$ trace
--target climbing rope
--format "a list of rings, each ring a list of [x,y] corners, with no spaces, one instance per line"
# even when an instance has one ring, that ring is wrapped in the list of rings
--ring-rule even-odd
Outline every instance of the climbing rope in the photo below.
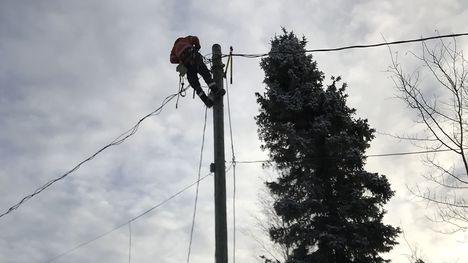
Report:
[[[191,250],[193,238],[197,208],[198,199],[199,193],[199,181],[198,181],[196,186],[196,190],[194,206],[190,235],[188,252],[187,257],[187,263],[191,262],[190,261]],[[205,107],[204,123],[202,136],[202,140],[200,154],[199,160],[198,175],[198,179],[200,181],[202,163],[203,159],[204,146],[206,129],[207,119],[207,114],[208,108]]]
[[[232,83],[232,56],[228,60],[226,70],[224,75],[226,86],[227,107],[228,113],[228,118],[230,137],[231,148],[232,160],[231,160],[233,172],[233,201],[232,205],[233,213],[233,258],[232,262],[235,263],[236,255],[236,160],[234,146],[232,126],[231,111],[230,103],[229,88],[228,82],[226,76],[227,71],[229,66],[231,67],[231,85]],[[230,51],[232,55],[232,46]]]

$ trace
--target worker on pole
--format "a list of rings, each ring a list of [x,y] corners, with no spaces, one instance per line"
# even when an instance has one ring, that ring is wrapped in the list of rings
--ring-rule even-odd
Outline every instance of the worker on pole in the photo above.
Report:
[[[203,61],[203,58],[199,51],[201,47],[198,36],[188,36],[184,37],[179,37],[175,42],[170,55],[170,62],[174,64],[179,64],[178,68],[182,67],[186,67],[188,82],[200,98],[208,108],[212,107],[214,102],[214,98],[207,96],[202,89],[197,75],[200,74],[215,97],[225,95],[225,89],[219,89],[213,79],[211,73]]]

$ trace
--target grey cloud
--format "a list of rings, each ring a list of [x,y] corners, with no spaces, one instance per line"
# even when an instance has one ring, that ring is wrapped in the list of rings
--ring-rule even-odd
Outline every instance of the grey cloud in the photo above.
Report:
[[[6,209],[21,197],[43,183],[61,174],[130,127],[142,116],[158,107],[163,98],[177,90],[178,76],[168,61],[169,52],[176,37],[195,33],[201,37],[203,54],[211,53],[211,45],[218,41],[226,52],[231,44],[237,52],[268,52],[270,38],[284,26],[309,39],[308,47],[315,48],[381,41],[380,33],[392,40],[432,34],[435,28],[444,33],[463,29],[467,7],[463,1],[415,1],[379,1],[304,1],[286,2],[272,1],[140,1],[136,3],[124,1],[7,1],[0,3],[0,165],[0,209]],[[196,179],[204,112],[198,99],[192,100],[190,90],[187,97],[181,98],[178,110],[171,103],[161,114],[146,120],[137,134],[122,145],[110,149],[66,179],[58,183],[8,216],[0,219],[0,262],[40,262],[110,229],[168,197]],[[319,67],[328,75],[340,75],[349,83],[350,103],[357,108],[359,116],[369,118],[372,125],[382,131],[395,132],[411,128],[413,123],[408,112],[395,100],[390,99],[394,94],[391,82],[384,71],[389,63],[387,49],[315,54]],[[185,260],[193,205],[194,188],[133,224],[133,262],[171,262]],[[254,92],[261,92],[263,75],[258,65],[259,61],[234,58],[234,83],[230,88],[236,157],[243,160],[264,159],[266,154],[260,151],[254,119],[257,109]],[[417,174],[422,171],[417,158],[407,159],[368,160],[370,169],[388,175],[398,193],[390,205],[387,220],[398,225],[402,217],[413,238],[421,241],[434,261],[444,258],[443,251],[425,241],[438,235],[426,230],[432,226],[424,220],[423,208],[409,199],[405,184],[419,181]],[[254,220],[247,215],[257,213],[256,196],[262,182],[273,171],[262,171],[259,165],[238,165],[238,230],[251,229],[255,234]],[[205,262],[213,259],[212,177],[202,182],[192,262]],[[128,247],[128,231],[125,227],[56,262],[80,262],[87,261],[114,262],[125,260]],[[249,236],[238,232],[238,261],[249,262],[261,252]],[[377,137],[371,150],[377,153],[412,149],[410,145],[398,144],[387,138]],[[211,116],[209,111],[203,173],[205,175],[212,160]],[[228,202],[232,201],[232,176],[228,173]],[[394,258],[406,250],[404,244],[388,256]],[[462,250],[454,248],[449,253],[463,256]],[[228,140],[226,136],[226,158],[230,158]],[[451,243],[441,239],[439,248]],[[401,46],[397,50],[404,52],[411,47]]]

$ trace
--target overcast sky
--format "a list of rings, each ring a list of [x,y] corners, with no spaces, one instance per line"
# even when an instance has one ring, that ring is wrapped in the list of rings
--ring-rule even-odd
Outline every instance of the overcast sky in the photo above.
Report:
[[[169,63],[169,54],[175,39],[180,36],[198,35],[204,55],[211,53],[211,45],[218,42],[226,54],[230,45],[239,53],[263,53],[269,51],[270,39],[284,27],[308,39],[308,49],[381,42],[384,37],[389,41],[463,32],[467,32],[468,2],[462,0],[322,1],[307,0],[279,1],[264,0],[222,1],[213,0],[179,1],[147,0],[134,1],[114,0],[28,1],[0,0],[0,213],[46,182],[61,175],[130,128],[143,116],[157,108],[165,97],[178,91],[178,79],[174,65]],[[60,181],[0,220],[0,262],[44,262],[123,223],[167,198],[196,180],[205,110],[203,104],[189,93],[181,99],[177,110],[173,101],[167,105],[161,115],[147,119],[136,134],[121,145],[110,148],[66,178]],[[371,126],[384,133],[403,134],[421,130],[413,122],[415,115],[395,97],[397,93],[387,71],[390,61],[388,48],[381,48],[314,54],[314,58],[327,77],[340,75],[348,84],[349,104],[357,109],[357,116],[368,119]],[[466,234],[448,235],[435,232],[441,228],[425,218],[433,213],[432,207],[411,195],[406,186],[425,185],[421,176],[427,169],[421,165],[421,156],[368,158],[367,170],[388,176],[396,195],[387,206],[386,223],[402,227],[410,244],[419,248],[422,255],[432,262],[468,262]],[[187,256],[195,188],[191,189],[132,223],[132,262],[183,262]],[[241,161],[266,159],[266,154],[260,150],[254,117],[258,113],[254,93],[264,91],[263,76],[258,59],[234,58],[234,84],[229,86],[236,158]],[[238,262],[258,262],[258,256],[265,253],[259,245],[269,239],[258,231],[254,217],[259,216],[258,196],[262,191],[264,181],[276,176],[273,170],[263,170],[259,164],[239,164],[237,170],[237,228],[236,257]],[[201,183],[191,262],[214,262],[213,178],[209,177]],[[128,262],[129,228],[125,226],[53,262]],[[397,141],[387,136],[377,135],[368,153],[373,154],[420,150],[409,143]],[[208,116],[204,159],[201,174],[207,174],[213,158],[211,109]],[[406,51],[419,52],[421,44],[393,46],[409,69],[419,66]],[[232,262],[232,172],[227,172],[228,192],[229,254]],[[385,257],[397,262],[407,262],[408,246],[401,237],[400,244]],[[230,139],[226,135],[226,159],[231,160]],[[468,47],[468,39],[458,38],[459,48]]]

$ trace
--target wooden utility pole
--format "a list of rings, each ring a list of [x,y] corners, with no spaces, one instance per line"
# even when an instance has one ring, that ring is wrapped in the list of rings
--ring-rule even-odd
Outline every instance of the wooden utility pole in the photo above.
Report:
[[[213,110],[214,143],[214,171],[215,205],[215,263],[228,263],[227,235],[226,201],[225,159],[224,136],[224,115],[223,96],[217,96],[214,101]],[[218,88],[223,90],[223,70],[221,46],[218,44],[214,44],[212,48],[212,55],[213,69],[212,67],[213,78]]]

